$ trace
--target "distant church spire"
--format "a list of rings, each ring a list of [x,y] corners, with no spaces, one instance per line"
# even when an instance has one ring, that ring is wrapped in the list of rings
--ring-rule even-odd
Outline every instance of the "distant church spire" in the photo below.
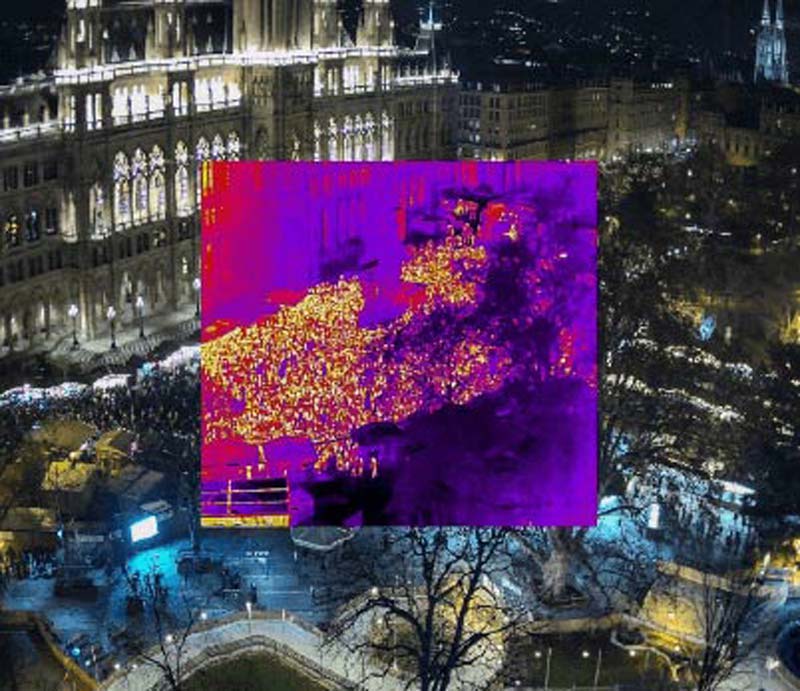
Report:
[[[769,0],[764,0],[761,25],[757,38],[756,47],[754,81],[765,81],[788,85],[789,82],[786,39],[784,29],[784,21],[783,0],[777,0],[775,20],[774,24],[771,18]]]

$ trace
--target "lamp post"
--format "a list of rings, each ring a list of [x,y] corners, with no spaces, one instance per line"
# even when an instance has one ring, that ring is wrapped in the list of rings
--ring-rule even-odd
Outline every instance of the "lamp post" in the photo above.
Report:
[[[72,336],[73,334],[72,348],[73,350],[78,347],[77,332],[77,319],[79,312],[77,305],[73,303],[69,306],[68,313],[69,317],[72,319],[73,331]]]
[[[549,689],[550,675],[552,648],[548,648],[546,661],[545,682],[545,690]]]
[[[138,295],[135,302],[139,318],[139,336],[142,340],[145,336],[144,331],[144,322],[143,318],[144,304],[144,300],[142,296]]]
[[[115,336],[115,323],[116,311],[113,306],[109,306],[107,312],[107,318],[110,324],[111,338],[111,349],[115,350],[117,347]]]
[[[201,281],[199,277],[195,277],[192,284],[195,294],[196,309],[195,310],[195,316],[198,317],[200,316],[200,293]]]

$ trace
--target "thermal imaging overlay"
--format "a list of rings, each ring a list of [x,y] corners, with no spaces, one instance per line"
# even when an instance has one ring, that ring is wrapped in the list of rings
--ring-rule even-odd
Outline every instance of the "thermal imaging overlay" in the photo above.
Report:
[[[597,441],[597,173],[595,163],[387,162],[383,163],[214,162],[203,169],[202,286],[202,521],[205,526],[359,526],[363,525],[586,526],[596,521]]]

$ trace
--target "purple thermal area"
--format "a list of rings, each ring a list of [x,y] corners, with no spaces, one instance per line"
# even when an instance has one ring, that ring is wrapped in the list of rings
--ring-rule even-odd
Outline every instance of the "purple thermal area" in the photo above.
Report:
[[[412,162],[389,164],[220,163],[212,166],[203,201],[203,516],[208,525],[356,525],[360,524],[589,525],[596,519],[596,165],[522,162],[505,164]]]

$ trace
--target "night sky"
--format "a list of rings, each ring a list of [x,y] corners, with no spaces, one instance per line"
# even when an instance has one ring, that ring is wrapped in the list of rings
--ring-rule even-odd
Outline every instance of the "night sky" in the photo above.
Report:
[[[436,0],[448,37],[452,41],[451,54],[458,67],[466,68],[472,59],[491,65],[492,57],[487,47],[500,45],[504,29],[497,23],[491,26],[490,17],[499,10],[512,10],[532,19],[542,30],[526,35],[525,46],[535,58],[539,50],[563,36],[568,40],[607,31],[610,24],[619,24],[640,35],[653,52],[670,52],[674,55],[715,60],[718,67],[725,54],[732,55],[741,62],[752,61],[754,42],[763,0],[556,0]],[[23,2],[0,2],[0,82],[46,67],[57,37],[66,0],[27,0]],[[398,30],[398,42],[407,45],[412,43],[418,15],[428,4],[427,0],[392,0],[392,8]],[[795,73],[800,55],[800,0],[785,0],[789,58]],[[353,31],[360,0],[339,0],[347,27]],[[604,59],[604,55],[583,57],[591,64]],[[32,22],[23,28],[21,22]]]

